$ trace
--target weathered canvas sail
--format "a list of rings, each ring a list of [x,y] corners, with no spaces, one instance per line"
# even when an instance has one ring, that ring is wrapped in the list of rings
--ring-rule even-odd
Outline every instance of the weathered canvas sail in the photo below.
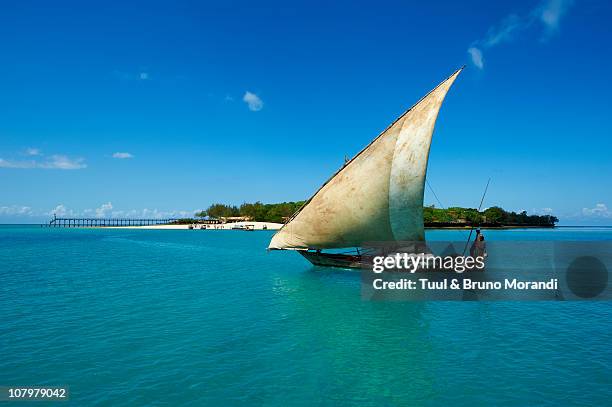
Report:
[[[424,239],[423,209],[424,185],[430,146],[435,123],[441,105],[449,89],[461,70],[460,68],[408,110],[325,183],[306,203],[273,237],[268,249],[313,249],[357,247],[368,241],[412,241]]]

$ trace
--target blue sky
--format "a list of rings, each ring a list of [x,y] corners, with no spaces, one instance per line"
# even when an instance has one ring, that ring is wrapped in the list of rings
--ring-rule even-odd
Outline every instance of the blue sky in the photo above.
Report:
[[[603,1],[468,1],[458,2],[228,2],[13,2],[4,4],[0,19],[0,35],[4,38],[0,62],[0,222],[40,222],[55,210],[64,214],[103,216],[174,216],[204,208],[215,202],[304,200],[342,164],[345,155],[354,155],[410,105],[463,63],[468,65],[450,92],[437,122],[427,175],[443,205],[477,206],[488,177],[493,178],[485,205],[539,213],[553,212],[566,224],[612,224],[610,88],[612,65],[610,22],[612,6]],[[428,190],[425,203],[436,203]]]

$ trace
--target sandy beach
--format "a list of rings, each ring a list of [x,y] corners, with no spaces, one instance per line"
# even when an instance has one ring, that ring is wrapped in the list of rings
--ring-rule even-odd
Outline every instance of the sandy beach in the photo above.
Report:
[[[248,227],[254,230],[279,230],[283,225],[279,223],[263,222],[233,222],[235,223],[215,224],[174,224],[158,225],[136,226],[110,226],[105,228],[118,229],[148,229],[171,230],[203,229],[208,230],[230,230],[241,227],[245,228]]]

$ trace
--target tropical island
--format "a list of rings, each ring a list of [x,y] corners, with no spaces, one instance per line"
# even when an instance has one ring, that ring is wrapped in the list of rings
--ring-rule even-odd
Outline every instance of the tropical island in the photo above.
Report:
[[[424,221],[426,227],[468,227],[475,226],[499,228],[510,227],[554,227],[558,220],[558,218],[552,215],[528,215],[526,211],[518,213],[511,211],[507,211],[500,207],[496,206],[490,207],[482,211],[472,208],[451,207],[446,209],[437,208],[433,205],[424,207]]]
[[[559,219],[552,215],[528,215],[525,210],[519,213],[512,211],[507,211],[497,206],[490,207],[482,211],[472,208],[453,207],[442,209],[433,205],[424,207],[424,219],[425,227],[432,228],[459,228],[476,226],[494,228],[531,227],[554,227]],[[179,219],[174,223],[183,224],[199,223],[203,221],[217,220],[230,221],[235,220],[276,223],[285,223],[289,217],[302,207],[305,201],[297,201],[293,202],[271,203],[244,203],[239,206],[217,203],[210,205],[206,210],[196,213],[194,218]]]

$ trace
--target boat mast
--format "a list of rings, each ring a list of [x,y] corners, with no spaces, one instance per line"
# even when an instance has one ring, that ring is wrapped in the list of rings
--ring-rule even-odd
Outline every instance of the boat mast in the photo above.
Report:
[[[484,192],[481,199],[479,207],[477,212],[480,213],[485,197],[487,193],[491,178],[489,178],[486,185]],[[465,253],[470,242],[474,227],[474,225],[472,224],[469,235],[464,248],[462,255],[465,255]]]

